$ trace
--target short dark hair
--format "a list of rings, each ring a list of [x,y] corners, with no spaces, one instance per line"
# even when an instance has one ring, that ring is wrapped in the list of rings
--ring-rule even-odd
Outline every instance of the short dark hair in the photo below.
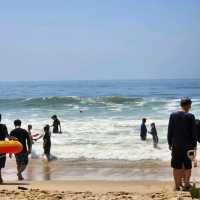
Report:
[[[47,131],[49,131],[50,127],[48,124],[44,127],[44,132]]]
[[[57,118],[57,115],[54,115],[50,118],[55,119]]]
[[[21,120],[18,119],[14,121],[14,125],[17,126],[21,126]]]
[[[192,104],[192,100],[190,98],[186,97],[185,97],[181,99],[180,103],[181,107],[187,106],[191,106]]]
[[[142,120],[143,123],[147,121],[146,120],[148,119],[144,118]]]
[[[32,129],[32,125],[30,123],[28,126],[28,129]]]

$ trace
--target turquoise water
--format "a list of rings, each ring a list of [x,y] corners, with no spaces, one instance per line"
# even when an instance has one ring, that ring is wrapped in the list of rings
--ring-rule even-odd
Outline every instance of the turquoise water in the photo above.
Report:
[[[57,114],[61,120],[63,128],[63,135],[53,135],[52,142],[52,153],[60,158],[78,158],[85,159],[89,158],[100,159],[126,159],[130,160],[153,159],[169,160],[170,154],[167,149],[166,139],[168,118],[170,113],[177,110],[179,105],[179,99],[184,96],[189,96],[194,100],[192,112],[199,118],[200,108],[200,80],[138,80],[133,81],[76,81],[54,82],[0,82],[0,111],[3,115],[3,120],[7,125],[10,131],[13,127],[13,120],[17,118],[22,119],[24,128],[30,123],[34,126],[34,132],[42,132],[42,127],[47,123],[51,124],[51,115]],[[139,138],[139,126],[143,117],[148,118],[148,127],[151,122],[155,122],[157,127],[160,140],[160,150],[153,148],[150,135],[147,143],[142,143]],[[41,140],[34,145],[35,155],[42,156],[42,149]]]

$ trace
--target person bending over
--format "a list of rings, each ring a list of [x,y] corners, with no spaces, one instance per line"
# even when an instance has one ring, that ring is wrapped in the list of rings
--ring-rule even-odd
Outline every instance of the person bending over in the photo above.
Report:
[[[2,124],[1,121],[2,117],[0,113],[0,141],[5,141],[5,139],[9,137],[8,134],[7,128],[6,125]],[[1,172],[2,168],[6,167],[5,166],[6,160],[6,154],[0,154],[0,184],[3,183],[2,175]]]
[[[54,115],[51,117],[53,121],[53,126],[52,124],[53,128],[53,133],[62,133],[61,129],[61,125],[60,121],[57,116],[58,115]]]
[[[183,98],[182,100],[181,98],[180,107],[181,105],[180,111],[171,114],[170,116],[168,128],[168,141],[169,147],[172,152],[172,154],[171,165],[173,169],[173,173],[175,184],[175,190],[180,190],[182,186],[184,190],[189,190],[191,189],[190,180],[191,175],[192,163],[191,159],[187,155],[189,151],[197,149],[196,148],[197,144],[197,140],[195,120],[195,116],[189,112],[191,108],[192,103],[191,99],[187,98]],[[184,179],[184,184],[183,186],[182,183],[182,179]]]
[[[13,137],[14,137],[22,144],[23,148],[21,152],[17,154],[15,154],[16,161],[17,167],[17,172],[18,180],[22,180],[24,179],[22,175],[23,172],[26,168],[28,164],[28,156],[31,152],[32,148],[31,138],[30,140],[29,134],[26,130],[21,128],[21,122],[18,118],[18,120],[15,120],[14,123],[15,129],[11,131],[10,136]]]

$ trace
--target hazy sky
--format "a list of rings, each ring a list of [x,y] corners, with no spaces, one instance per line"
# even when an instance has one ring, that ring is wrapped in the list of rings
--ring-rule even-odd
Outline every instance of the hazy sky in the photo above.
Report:
[[[125,79],[148,78],[200,78],[200,0],[36,0],[30,1],[26,0],[0,1],[0,80],[43,80],[96,79]]]

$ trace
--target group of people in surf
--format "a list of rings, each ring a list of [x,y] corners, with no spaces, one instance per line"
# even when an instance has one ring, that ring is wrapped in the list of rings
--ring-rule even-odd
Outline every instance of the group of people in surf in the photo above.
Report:
[[[8,135],[8,131],[6,125],[1,123],[1,121],[2,117],[0,113],[0,141],[5,141],[6,139],[11,140],[15,140],[19,141],[22,145],[22,150],[19,154],[15,154],[16,163],[17,167],[17,174],[18,180],[22,180],[24,179],[22,175],[28,164],[29,158],[29,156],[32,152],[32,146],[34,143],[34,141],[40,140],[38,139],[43,138],[43,144],[44,154],[48,162],[51,158],[51,133],[50,128],[53,127],[53,133],[62,133],[60,121],[56,115],[51,116],[53,122],[52,126],[48,125],[48,124],[44,126],[43,130],[43,134],[33,134],[32,131],[32,125],[28,125],[28,129],[26,130],[22,128],[21,127],[22,122],[18,119],[14,121],[14,129]],[[3,181],[1,171],[5,166],[6,160],[6,154],[1,152],[0,157],[0,184],[4,182]],[[12,158],[12,154],[9,154],[9,157]]]
[[[151,123],[150,126],[151,126],[151,130],[149,132],[147,129],[146,124],[147,120],[148,119],[144,118],[143,117],[142,122],[140,130],[140,136],[142,141],[146,141],[147,137],[147,133],[151,134],[152,135],[153,143],[154,148],[158,148],[158,144],[159,140],[156,127],[155,124],[156,123]]]

